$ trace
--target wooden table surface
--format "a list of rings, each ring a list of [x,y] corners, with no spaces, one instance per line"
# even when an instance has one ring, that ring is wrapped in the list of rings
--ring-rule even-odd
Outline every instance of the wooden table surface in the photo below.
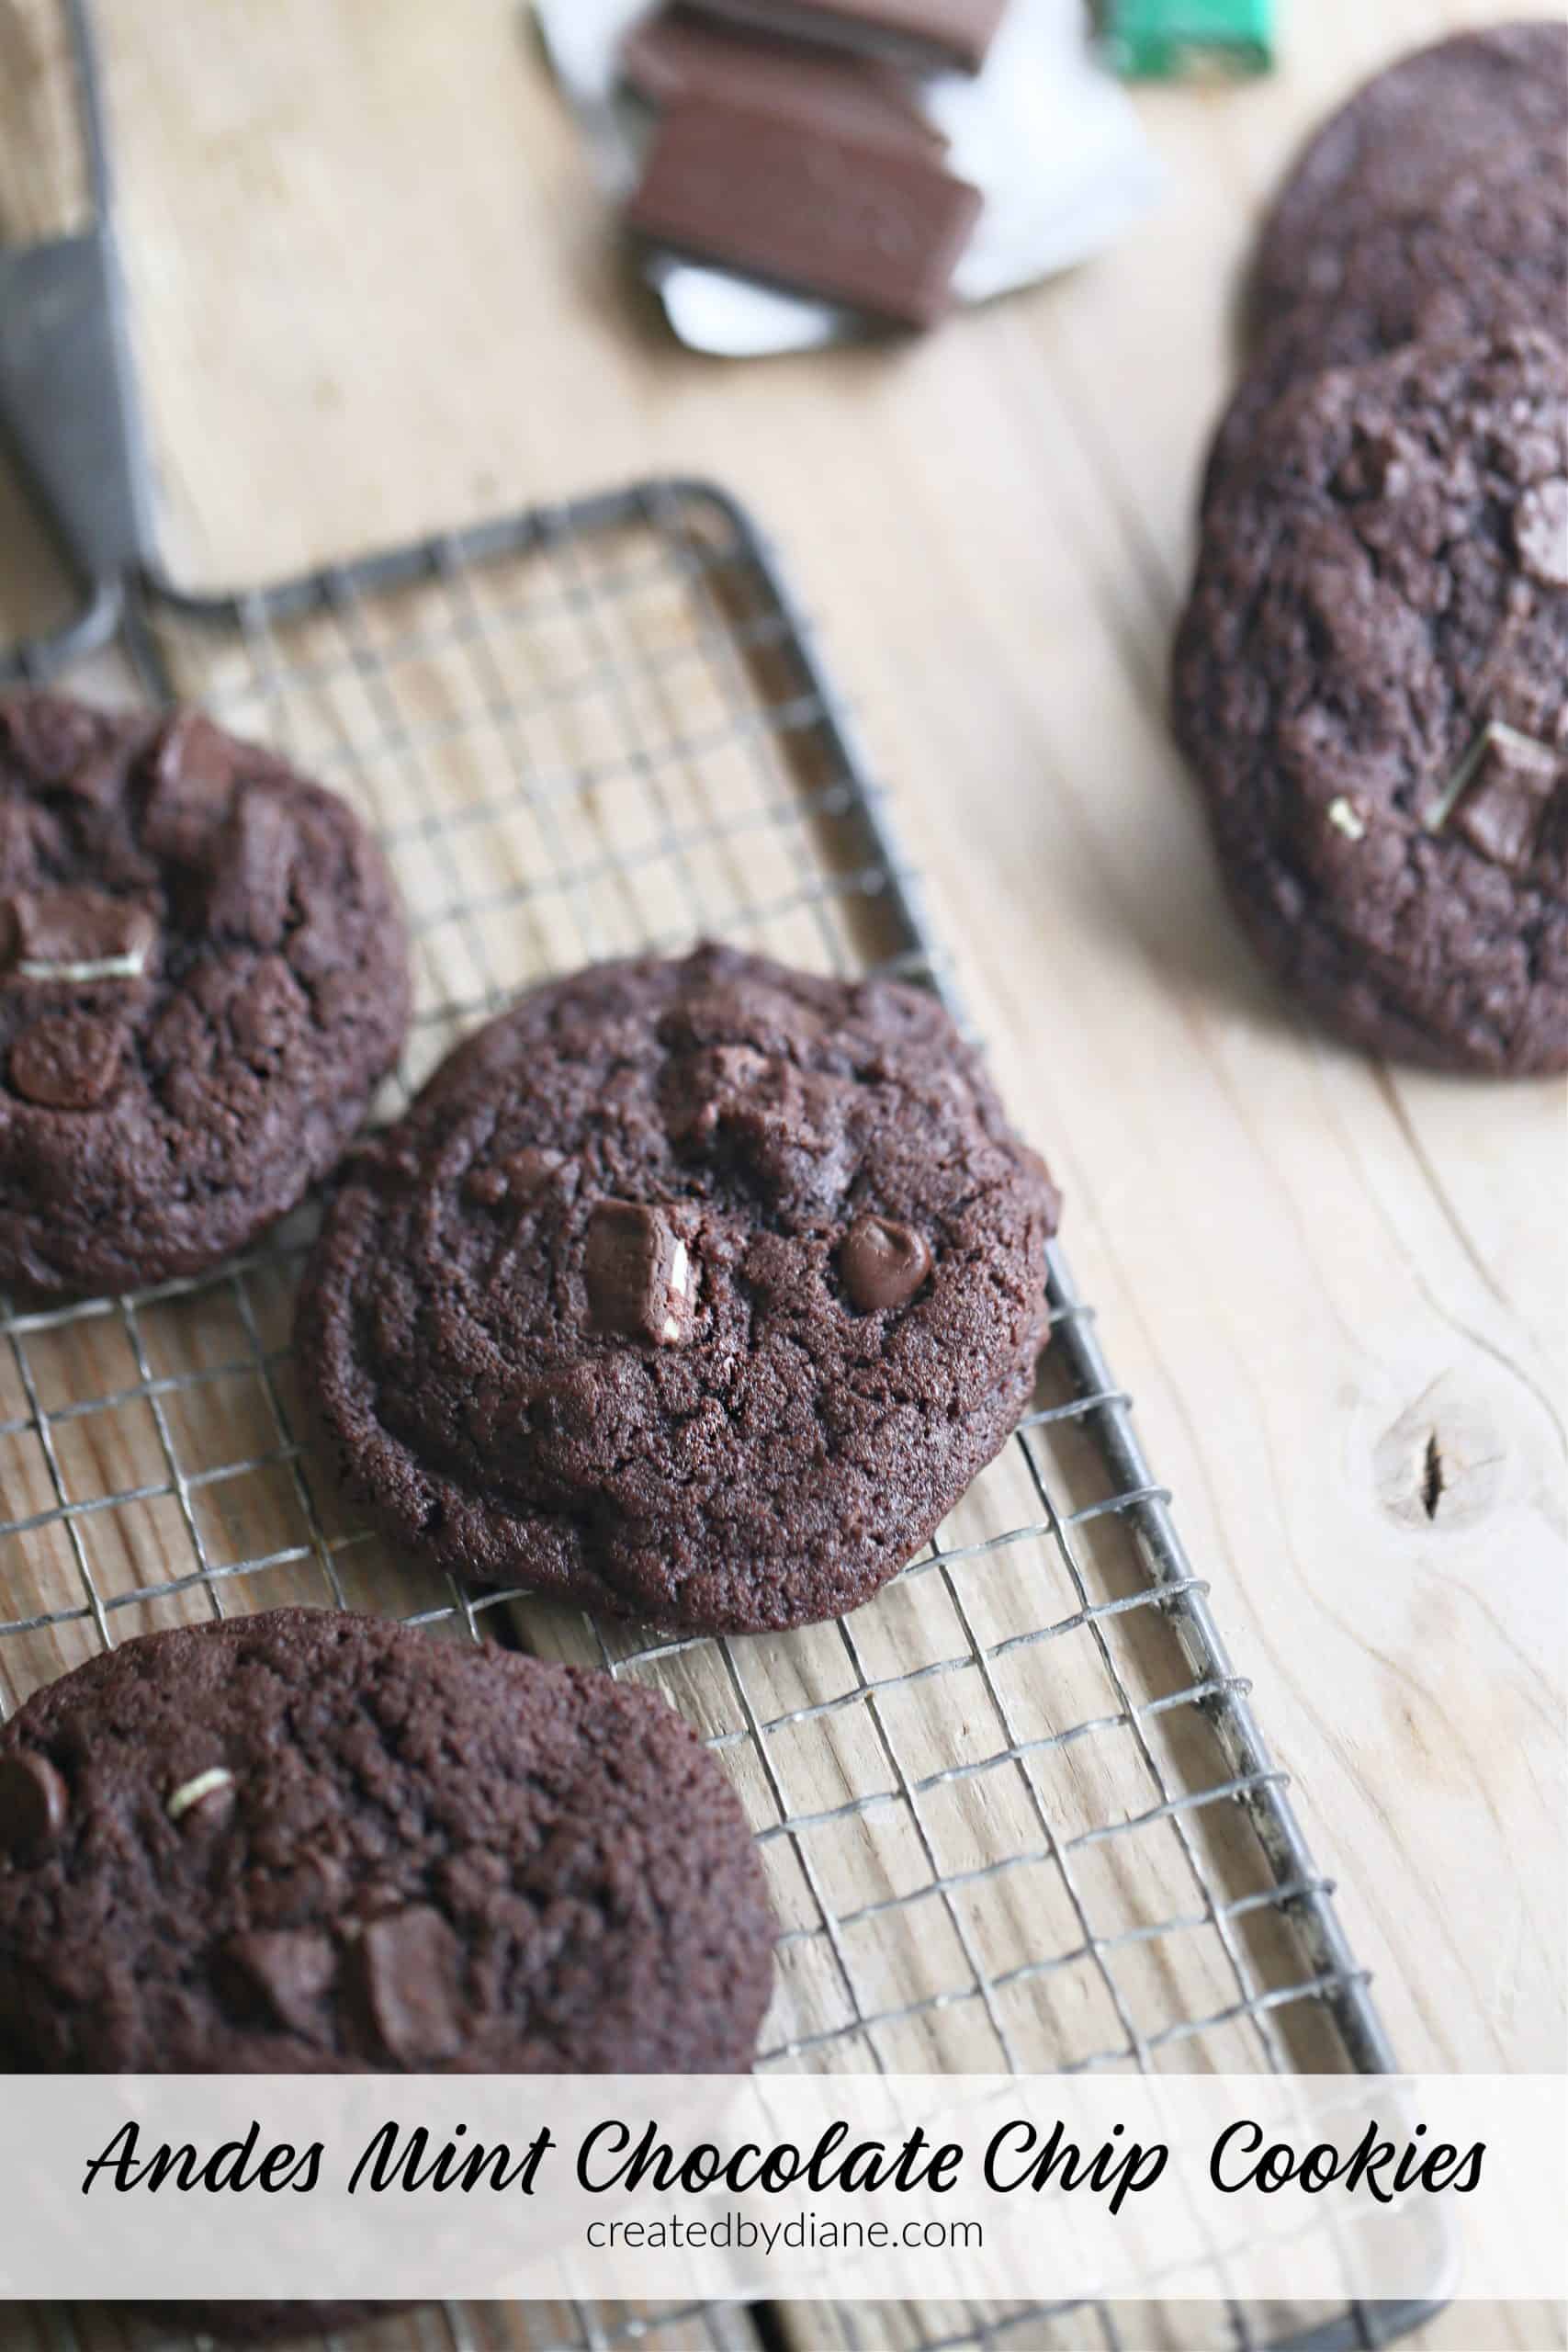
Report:
[[[726,367],[681,353],[626,274],[578,140],[511,0],[99,0],[137,348],[162,486],[165,558],[184,585],[248,582],[431,528],[660,470],[708,472],[746,498],[781,545],[847,686],[983,1018],[1008,1095],[1065,1184],[1073,1258],[1281,1758],[1403,2061],[1413,2069],[1554,2069],[1563,2062],[1563,1101],[1558,1086],[1453,1083],[1366,1063],[1303,1028],[1254,968],[1231,925],[1162,714],[1166,650],[1190,555],[1194,469],[1233,364],[1226,308],[1257,208],[1298,133],[1356,79],[1399,49],[1461,24],[1520,14],[1520,0],[1282,0],[1286,54],[1276,77],[1239,90],[1154,92],[1139,102],[1170,176],[1160,208],[1112,254],[1058,283],[958,319],[924,343]],[[1560,2344],[1554,2313],[1466,2310],[1429,2330],[1431,2346]]]

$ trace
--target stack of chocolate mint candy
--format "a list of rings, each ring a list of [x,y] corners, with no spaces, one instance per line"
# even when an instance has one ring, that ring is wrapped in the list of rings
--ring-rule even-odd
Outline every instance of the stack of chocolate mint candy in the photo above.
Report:
[[[626,217],[632,232],[653,245],[839,302],[877,319],[913,328],[932,325],[950,305],[954,271],[983,207],[980,190],[945,167],[946,141],[921,108],[917,77],[934,72],[978,73],[1006,12],[1007,0],[706,0],[660,9],[634,25],[621,47],[622,75],[660,117]]]

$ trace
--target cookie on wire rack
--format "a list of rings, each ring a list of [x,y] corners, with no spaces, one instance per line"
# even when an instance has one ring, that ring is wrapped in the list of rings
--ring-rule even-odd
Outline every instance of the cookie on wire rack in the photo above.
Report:
[[[335,1164],[401,1046],[409,1006],[408,948],[395,887],[380,851],[345,802],[266,752],[234,741],[197,713],[113,716],[51,695],[21,693],[0,699],[0,1287],[30,1294],[114,1293],[202,1271],[251,1241]]]
[[[337,1193],[304,1280],[297,1335],[300,1370],[320,1430],[353,1498],[409,1551],[448,1571],[689,1631],[760,1631],[820,1621],[856,1607],[912,1557],[1020,1419],[1046,1330],[1044,1248],[1058,1205],[1042,1163],[1013,1134],[979,1062],[932,995],[897,983],[819,978],[722,946],[604,966],[539,989],[453,1054],[402,1121],[367,1148]]]
[[[496,1648],[444,1643],[388,1619],[291,1608],[134,1639],[38,1692],[0,1730],[0,2068],[19,2072],[736,2073],[749,2069],[771,1988],[773,1926],[760,1860],[739,1800],[696,1736],[656,1692]]]

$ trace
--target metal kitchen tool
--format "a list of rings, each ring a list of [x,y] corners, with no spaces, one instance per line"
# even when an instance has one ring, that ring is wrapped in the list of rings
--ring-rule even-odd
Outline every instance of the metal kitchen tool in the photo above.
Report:
[[[755,1824],[784,1923],[779,1990],[760,2061],[764,2068],[1390,2070],[1389,2045],[1251,1705],[1065,1255],[1051,1253],[1052,1339],[1034,1409],[906,1575],[849,1621],[776,1639],[706,1641],[604,1624],[516,1593],[473,1594],[394,1557],[348,1517],[302,1442],[288,1353],[292,1289],[312,1222],[307,1210],[219,1272],[136,1296],[25,1309],[0,1300],[0,1715],[40,1684],[134,1632],[294,1600],[394,1610],[442,1638],[505,1641],[664,1689],[729,1768]],[[892,970],[957,1000],[956,983],[842,702],[770,548],[731,499],[704,483],[651,482],[222,597],[186,597],[160,576],[150,550],[102,210],[88,254],[51,272],[77,356],[99,354],[120,394],[118,428],[95,387],[52,405],[101,470],[103,513],[89,507],[17,361],[8,412],[79,579],[82,612],[62,633],[14,646],[0,669],[120,695],[199,697],[222,725],[277,742],[376,821],[400,878],[415,938],[417,1012],[390,1112],[465,1031],[533,980],[587,957],[718,934],[829,970]],[[1388,2344],[1433,2304],[1278,2310],[1223,2301],[1130,2317],[1125,2309],[812,2306],[807,2312],[578,2307],[487,2320],[459,2308],[399,2323],[423,2348],[706,2346],[1113,2347],[1152,2340],[1324,2352]],[[24,356],[42,331],[6,315],[0,345]]]
[[[0,434],[56,540],[78,594],[79,610],[60,640],[62,652],[86,652],[107,641],[118,625],[126,574],[152,555],[148,485],[122,327],[123,312],[111,232],[107,156],[94,57],[82,0],[64,0],[78,78],[90,219],[42,242],[0,250]]]

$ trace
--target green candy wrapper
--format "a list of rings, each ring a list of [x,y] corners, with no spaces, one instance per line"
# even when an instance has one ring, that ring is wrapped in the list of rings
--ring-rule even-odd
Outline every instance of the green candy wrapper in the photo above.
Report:
[[[1100,28],[1114,70],[1128,79],[1169,80],[1216,69],[1237,75],[1265,73],[1273,65],[1273,0],[1100,0]]]

